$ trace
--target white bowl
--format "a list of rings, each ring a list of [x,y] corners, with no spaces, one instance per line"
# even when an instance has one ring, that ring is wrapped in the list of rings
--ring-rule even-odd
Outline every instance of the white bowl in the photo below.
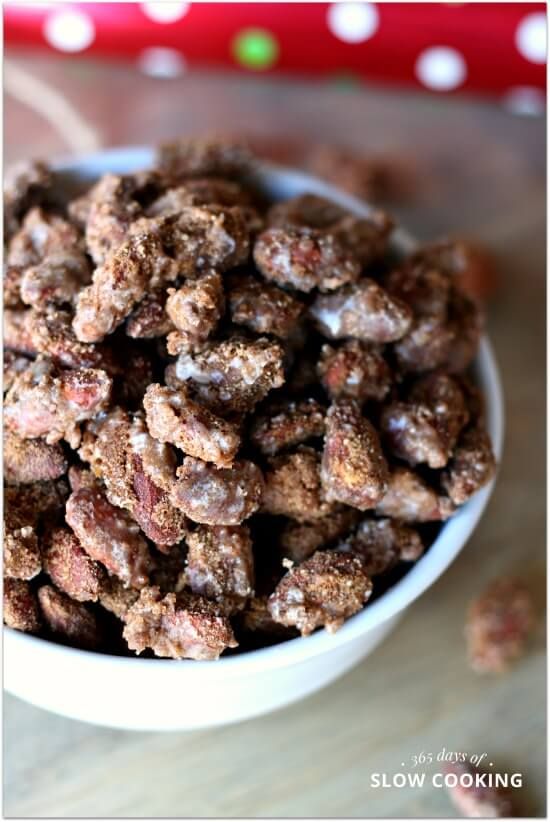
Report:
[[[493,482],[482,489],[445,524],[429,550],[401,580],[332,635],[322,630],[307,638],[294,639],[282,644],[211,662],[180,661],[117,657],[73,649],[9,629],[4,632],[4,686],[9,692],[33,704],[65,716],[100,725],[137,730],[185,730],[227,724],[276,710],[320,689],[360,662],[389,634],[406,609],[444,572],[465,544],[481,516],[493,489]],[[262,187],[276,198],[285,199],[308,191],[335,201],[360,216],[369,214],[370,207],[322,182],[295,171],[264,165],[257,174]],[[57,164],[56,169],[90,182],[105,172],[130,172],[152,164],[151,149],[132,148],[107,151]],[[489,341],[483,339],[475,365],[476,376],[486,399],[488,429],[497,458],[501,455],[503,431],[503,405],[500,381]],[[415,242],[400,229],[392,237],[397,253],[410,251]]]

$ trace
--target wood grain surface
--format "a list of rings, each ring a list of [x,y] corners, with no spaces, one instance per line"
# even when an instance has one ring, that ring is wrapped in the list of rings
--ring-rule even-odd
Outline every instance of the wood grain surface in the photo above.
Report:
[[[532,588],[542,614],[545,589],[545,125],[542,119],[517,118],[486,102],[383,92],[379,89],[347,90],[282,81],[194,74],[172,82],[142,78],[128,68],[82,61],[19,57],[8,61],[5,73],[5,162],[34,156],[54,156],[107,145],[148,142],[203,130],[248,131],[279,139],[291,135],[389,153],[415,167],[417,185],[412,198],[395,210],[402,221],[423,240],[454,232],[479,239],[497,255],[501,286],[489,309],[488,325],[505,383],[507,421],[505,451],[497,488],[482,523],[454,565],[405,615],[395,632],[360,666],[322,692],[284,711],[235,726],[186,734],[127,733],[96,728],[51,715],[7,696],[4,702],[4,814],[9,817],[209,817],[338,816],[359,817],[451,817],[455,814],[444,791],[433,789],[375,789],[369,786],[372,773],[398,773],[414,754],[446,750],[487,751],[495,769],[522,772],[525,784],[517,799],[521,815],[545,816],[545,682],[544,639],[541,627],[526,658],[508,675],[497,678],[475,676],[466,666],[462,627],[467,603],[489,580],[503,573],[520,573]]]

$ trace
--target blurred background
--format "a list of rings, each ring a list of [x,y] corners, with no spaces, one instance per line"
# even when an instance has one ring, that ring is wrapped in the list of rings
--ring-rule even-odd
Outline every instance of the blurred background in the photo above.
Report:
[[[455,812],[442,790],[370,788],[370,773],[396,773],[413,753],[441,750],[487,751],[498,769],[524,773],[521,815],[545,816],[545,685],[544,640],[541,628],[526,658],[509,675],[496,679],[481,678],[467,668],[463,638],[464,613],[470,599],[497,575],[518,574],[530,587],[541,611],[544,607],[545,535],[545,307],[546,191],[545,142],[546,12],[542,3],[336,3],[288,4],[163,2],[141,3],[4,3],[4,165],[32,157],[47,159],[116,145],[153,143],[183,135],[212,133],[246,137],[263,157],[304,168],[386,208],[422,240],[458,235],[471,244],[476,262],[469,287],[486,302],[488,331],[495,346],[506,393],[507,432],[504,459],[495,493],[481,525],[455,564],[407,613],[397,630],[364,664],[316,696],[281,712],[234,727],[172,735],[126,733],[90,727],[45,713],[7,696],[5,700],[4,815],[9,816],[244,816],[453,817]]]

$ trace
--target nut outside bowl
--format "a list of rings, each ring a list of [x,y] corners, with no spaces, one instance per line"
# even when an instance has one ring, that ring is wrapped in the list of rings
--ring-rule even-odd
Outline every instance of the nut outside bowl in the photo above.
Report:
[[[73,719],[121,729],[177,731],[219,726],[258,716],[286,706],[326,686],[364,659],[394,628],[407,607],[437,580],[464,547],[485,509],[494,487],[494,480],[467,502],[442,528],[428,552],[390,589],[343,625],[334,635],[321,630],[310,636],[211,662],[183,661],[119,657],[75,649],[4,628],[4,685],[7,691],[39,707]],[[297,171],[260,163],[253,175],[263,190],[276,199],[287,199],[306,192],[326,197],[362,217],[372,212],[368,205],[319,180]],[[105,172],[126,173],[152,165],[153,149],[132,147],[109,150],[53,164],[61,182],[86,186]],[[484,336],[474,366],[475,376],[485,396],[488,432],[498,461],[501,457],[504,422],[503,400],[498,370],[489,340]],[[392,245],[397,256],[410,252],[416,242],[400,228],[392,233]]]

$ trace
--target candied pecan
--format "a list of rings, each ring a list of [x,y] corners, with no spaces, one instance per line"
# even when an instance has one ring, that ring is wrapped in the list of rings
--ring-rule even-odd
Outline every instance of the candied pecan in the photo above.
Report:
[[[99,587],[98,596],[100,605],[119,619],[124,619],[129,609],[139,599],[140,593],[139,589],[125,587],[117,577],[104,575]]]
[[[491,774],[487,775],[469,763],[455,762],[457,763],[446,763],[444,767],[446,774],[456,776],[456,782],[444,781],[450,797],[460,815],[469,818],[512,818],[516,817],[511,797],[508,789],[491,784]]]
[[[273,389],[281,386],[284,381],[283,363],[284,353],[280,345],[265,338],[250,340],[233,338],[217,343],[210,343],[203,351],[192,353],[183,353],[179,356],[174,371],[175,378],[189,386],[206,406],[216,413],[249,411]]]
[[[4,308],[21,308],[21,295],[20,290],[22,277],[24,269],[19,266],[9,265],[5,264],[3,275],[3,300]]]
[[[284,403],[278,403],[254,419],[250,431],[250,441],[264,454],[273,455],[284,449],[300,444],[313,437],[320,437],[325,431],[325,409],[315,400],[310,398],[299,401],[290,400]]]
[[[387,491],[376,506],[376,513],[408,523],[446,520],[454,513],[455,508],[449,499],[440,496],[415,472],[407,468],[399,467],[391,472]]]
[[[96,264],[102,264],[113,250],[122,244],[126,237],[130,224],[142,215],[143,209],[135,198],[136,190],[136,181],[133,175],[123,175],[105,174],[93,187],[87,195],[87,212],[85,216],[86,240],[89,253]]]
[[[51,256],[63,255],[75,257],[86,267],[83,239],[77,228],[66,220],[54,214],[49,213],[40,208],[33,208],[26,215],[20,229],[10,241],[7,257],[8,264],[25,268],[40,263]]]
[[[3,619],[5,624],[12,629],[32,633],[37,632],[41,626],[41,617],[37,597],[27,581],[8,578],[4,578],[3,585]]]
[[[15,380],[18,376],[29,367],[31,361],[26,357],[15,352],[6,349],[4,352],[3,367],[3,390],[5,395]]]
[[[416,317],[430,317],[434,319],[446,321],[451,287],[452,282],[448,275],[437,266],[431,265],[428,260],[418,259],[422,252],[405,261],[399,268],[392,270],[383,277],[383,285],[391,295],[400,299],[409,305]]]
[[[293,288],[306,293],[317,287],[322,291],[331,291],[347,283],[353,283],[359,278],[361,269],[359,261],[353,252],[349,251],[334,235],[313,229],[296,227],[268,228],[257,237],[253,250],[254,260],[259,271],[266,279],[279,285]]]
[[[178,479],[171,490],[171,500],[173,505],[180,509],[193,521],[210,525],[238,525],[256,511],[260,504],[264,485],[261,471],[254,463],[246,460],[237,461],[229,468],[219,468],[192,457],[186,457],[177,471]]]
[[[337,546],[338,551],[348,551],[357,556],[363,561],[366,573],[371,577],[388,571],[400,561],[415,561],[422,555],[424,548],[422,541],[417,531],[407,526],[388,518],[380,519],[366,519],[362,520],[355,532]]]
[[[414,319],[408,333],[393,345],[393,349],[400,371],[404,373],[420,373],[444,366],[448,359],[455,340],[454,329],[443,320],[430,316],[420,317]]]
[[[25,438],[45,437],[47,443],[52,444],[65,437],[71,447],[77,447],[81,436],[78,423],[92,418],[105,409],[110,398],[112,381],[102,369],[78,369],[70,371],[56,371],[50,361],[39,358],[15,379],[6,397],[4,415],[6,427]]]
[[[3,443],[4,475],[5,482],[13,484],[22,483],[30,483],[38,481],[56,479],[65,473],[67,469],[67,461],[60,444],[51,445],[40,439],[29,440],[22,438],[12,431],[5,430]]]
[[[91,343],[85,343],[78,340],[72,327],[72,314],[68,311],[51,306],[40,311],[34,309],[28,312],[25,323],[25,327],[32,345],[37,352],[48,356],[59,366],[69,368],[89,368],[98,367],[106,362],[106,353],[101,347]]]
[[[16,579],[30,580],[40,573],[42,565],[36,528],[37,515],[24,505],[17,505],[17,500],[5,493],[3,552],[3,568],[4,576]]]
[[[229,180],[219,176],[206,176],[187,179],[185,183],[185,188],[189,194],[192,204],[197,205],[217,204],[225,206],[233,206],[238,205],[248,207],[253,206],[253,198],[250,192],[241,184],[233,180]]]
[[[354,400],[340,400],[332,405],[327,412],[325,442],[322,461],[321,478],[327,499],[344,503],[363,510],[374,508],[384,495],[388,485],[389,475],[387,463],[381,448],[378,434],[369,420],[361,415],[359,407]]]
[[[468,611],[465,631],[466,635],[469,661],[473,669],[480,673],[500,673],[507,670],[524,652],[528,638],[535,625],[535,617],[531,595],[520,579],[503,577],[494,581],[471,604]]]
[[[179,339],[188,344],[202,343],[212,334],[225,310],[225,301],[222,278],[216,271],[206,273],[196,280],[187,282],[177,290],[169,289],[166,304],[166,313],[177,330]],[[170,335],[168,339],[168,353],[179,353],[171,349],[170,340]]]
[[[129,608],[124,617],[125,625],[123,635],[130,649],[140,653],[147,648],[151,648],[157,657],[168,657],[177,659],[216,660],[226,648],[238,647],[229,620],[219,610],[215,604],[204,598],[187,592],[169,593],[163,597],[159,588],[154,586],[143,589],[137,602]]]
[[[383,410],[380,423],[382,433],[386,443],[394,455],[412,465],[423,463],[434,469],[445,467],[451,455],[461,430],[468,421],[469,415],[461,388],[453,378],[444,374],[434,374],[415,382],[406,402],[393,402]]]
[[[39,481],[26,484],[6,485],[4,489],[6,510],[18,511],[18,515],[25,516],[25,524],[34,523],[38,521],[51,522],[62,513],[64,504],[69,492],[68,484],[62,479],[55,480]]]
[[[21,278],[20,287],[20,296],[23,303],[37,308],[50,304],[61,304],[74,302],[81,288],[89,283],[91,274],[86,258],[80,253],[73,254],[61,251],[50,255],[39,263],[26,268]]]
[[[269,467],[265,474],[265,488],[262,503],[262,510],[270,514],[287,516],[300,522],[306,522],[319,519],[332,512],[333,507],[326,499],[321,482],[319,453],[310,448],[301,445],[296,452],[272,457],[269,461]]]
[[[30,310],[18,308],[14,309],[6,308],[3,313],[3,342],[5,348],[26,355],[33,356],[37,354],[36,349],[32,342],[27,326]]]
[[[38,598],[42,615],[49,630],[54,634],[60,635],[64,640],[79,647],[94,649],[100,644],[101,636],[100,629],[95,614],[85,605],[74,600],[51,585],[44,585],[38,589]]]
[[[178,262],[180,276],[194,277],[197,272],[214,268],[222,272],[248,261],[250,240],[247,212],[239,206],[227,207],[215,205],[207,206],[187,206],[171,217],[164,218],[164,237],[165,245]]]
[[[253,594],[254,578],[254,567],[250,535],[246,526],[219,526],[209,527],[201,526],[196,530],[188,535],[186,541],[189,548],[185,573],[185,581],[194,593],[205,597],[218,603],[223,612],[229,614],[239,610],[244,606],[246,599]]]
[[[179,272],[177,262],[166,256],[160,236],[147,224],[152,221],[142,220],[135,224],[142,230],[137,230],[122,243],[94,272],[91,285],[81,290],[78,296],[73,326],[78,339],[84,342],[98,342],[122,323],[135,307],[146,295],[154,280],[169,281],[175,278]]]
[[[179,140],[161,144],[157,149],[155,166],[169,179],[176,181],[196,177],[218,176],[223,177],[238,177],[249,170],[253,163],[253,158],[245,144],[231,140],[183,138]]]
[[[78,491],[72,493],[66,503],[66,521],[73,530],[85,551],[93,559],[105,566],[109,572],[119,577],[124,584],[133,587],[142,587],[147,584],[151,561],[149,550],[146,542],[141,535],[137,525],[124,510],[113,506],[98,488],[81,487]]]
[[[131,415],[120,408],[115,408],[102,418],[88,427],[79,454],[82,459],[89,462],[95,475],[101,478],[105,484],[107,498],[112,505],[128,510],[144,532],[160,548],[177,543],[182,539],[185,531],[185,521],[182,515],[170,502],[169,493],[175,478],[176,459],[170,447],[153,438],[149,433],[141,414]]]
[[[321,333],[330,339],[338,339],[353,337],[362,340],[380,343],[387,343],[399,339],[405,335],[411,326],[412,313],[409,307],[398,298],[393,297],[373,280],[366,278],[356,284],[346,285],[333,294],[317,296],[310,309],[310,313]]]
[[[321,348],[321,357],[317,365],[317,371],[328,394],[334,400],[345,397],[355,399],[362,403],[368,400],[382,401],[390,390],[392,383],[392,374],[379,346],[355,340],[350,340],[345,342],[336,349],[326,344]]]
[[[178,391],[152,383],[147,389],[143,402],[146,414],[147,425],[151,436],[161,442],[174,444],[187,454],[221,466],[230,466],[240,446],[240,438],[237,428],[232,424],[216,416],[210,411],[190,399],[183,385]]]
[[[147,294],[128,318],[126,324],[126,334],[130,337],[136,339],[149,339],[164,336],[173,329],[173,324],[167,314],[165,306],[167,294],[161,290]]]
[[[456,506],[461,505],[493,478],[496,472],[496,461],[493,453],[490,439],[484,428],[480,425],[476,425],[465,430],[459,440],[447,467],[442,476],[441,481],[442,486]]]
[[[300,523],[291,521],[286,523],[281,533],[280,540],[280,546],[285,556],[296,562],[301,562],[309,557],[318,549],[326,547],[339,538],[345,536],[350,529],[357,524],[360,515],[358,511],[350,508],[343,508],[311,523]]]
[[[341,627],[345,620],[360,610],[371,594],[372,584],[363,567],[361,560],[349,554],[335,551],[318,551],[297,567],[291,568],[278,584],[268,601],[268,611],[275,621],[284,625],[297,627],[303,636],[310,635],[318,626],[323,626],[332,634]]]
[[[271,334],[283,339],[289,337],[296,327],[305,307],[292,296],[276,286],[268,283],[261,283],[251,275],[239,274],[230,278],[228,297],[230,317],[233,323],[244,326],[259,334]]]
[[[80,602],[89,601],[97,601],[102,583],[106,576],[102,567],[88,556],[73,533],[66,528],[55,528],[48,536],[42,550],[42,557],[43,567],[56,587],[73,599]]]
[[[49,167],[41,161],[32,161],[30,162],[20,163],[12,167],[6,175],[4,186],[4,238],[5,242],[9,241],[19,228],[20,220],[28,209],[40,203],[52,185],[52,177]]]

